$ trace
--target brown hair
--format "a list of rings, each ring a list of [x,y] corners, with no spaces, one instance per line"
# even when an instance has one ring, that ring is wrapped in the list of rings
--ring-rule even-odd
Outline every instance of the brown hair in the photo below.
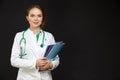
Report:
[[[41,10],[43,17],[42,24],[40,25],[41,29],[45,24],[44,17],[43,9],[39,6],[41,5],[32,5],[28,6],[28,8],[26,10],[26,11],[25,15],[28,16],[29,12],[32,8],[39,8],[37,9]]]

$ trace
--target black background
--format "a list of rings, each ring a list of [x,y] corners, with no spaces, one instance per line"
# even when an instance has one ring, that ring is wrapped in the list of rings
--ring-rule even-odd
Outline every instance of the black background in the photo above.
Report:
[[[14,37],[16,32],[21,31],[27,28],[28,24],[25,18],[25,13],[24,13],[27,6],[31,4],[40,4],[43,9],[44,9],[46,25],[45,25],[44,29],[52,33],[57,41],[59,41],[63,40],[66,44],[59,54],[60,58],[60,63],[59,67],[52,71],[53,75],[53,80],[119,80],[120,78],[120,72],[119,67],[120,61],[119,57],[120,57],[119,37],[120,17],[120,12],[119,6],[120,8],[120,3],[116,0],[110,0],[112,1],[106,0],[0,0],[0,28],[1,26],[0,33],[0,80],[16,80],[17,73],[17,69],[12,67],[10,64],[10,61],[11,49]]]

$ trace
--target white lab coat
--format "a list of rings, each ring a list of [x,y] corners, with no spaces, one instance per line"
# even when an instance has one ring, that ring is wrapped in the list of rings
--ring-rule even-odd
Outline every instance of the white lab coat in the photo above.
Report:
[[[53,62],[52,60],[53,65],[52,69],[51,69],[44,71],[39,71],[36,67],[36,59],[42,57],[43,57],[44,54],[46,49],[46,46],[50,44],[54,44],[55,42],[53,35],[50,33],[45,31],[45,38],[44,42],[45,46],[42,48],[41,49],[40,45],[42,42],[43,34],[41,35],[40,36],[38,40],[38,42],[36,42],[36,35],[29,29],[25,32],[24,36],[26,40],[26,48],[25,52],[28,54],[22,57],[24,58],[20,58],[19,54],[20,52],[20,46],[19,44],[22,37],[23,30],[22,32],[18,32],[15,36],[13,44],[11,53],[11,57],[10,62],[11,60],[11,65],[14,67],[19,68],[18,74],[17,76],[17,80],[52,80],[51,70],[55,69],[59,64],[59,57],[58,54]]]

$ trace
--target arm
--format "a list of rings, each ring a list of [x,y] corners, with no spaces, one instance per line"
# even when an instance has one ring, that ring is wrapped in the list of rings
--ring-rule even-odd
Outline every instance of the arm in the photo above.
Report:
[[[19,42],[21,38],[21,34],[19,33],[18,32],[15,36],[12,48],[10,62],[11,60],[11,65],[18,68],[23,68],[32,69],[36,69],[36,61],[33,57],[32,59],[30,58],[20,58],[19,54],[20,52],[20,47]]]
[[[59,56],[57,55],[54,60],[51,61],[47,60],[45,61],[47,62],[44,66],[40,67],[39,66],[40,70],[52,70],[56,68],[59,64],[60,63],[59,58]],[[50,41],[49,44],[54,44],[55,42],[55,40],[52,34],[48,35],[46,35],[49,40]],[[39,61],[38,59],[38,63],[41,63]],[[49,37],[50,38],[48,38],[48,37]]]
[[[52,70],[56,68],[56,66],[57,68],[60,63],[60,59],[58,55],[57,55],[53,61],[49,61],[53,64],[52,65],[49,69],[50,70]],[[55,42],[54,36],[51,34],[51,38],[52,36],[51,40],[51,44],[54,44]]]

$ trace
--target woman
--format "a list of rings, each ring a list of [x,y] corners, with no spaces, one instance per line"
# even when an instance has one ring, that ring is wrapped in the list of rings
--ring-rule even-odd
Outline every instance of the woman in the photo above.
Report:
[[[55,42],[54,38],[52,34],[43,30],[42,29],[42,28],[44,24],[43,12],[40,6],[38,5],[33,5],[29,7],[26,12],[26,18],[29,23],[30,24],[28,29],[21,32],[18,32],[15,36],[12,48],[11,55],[11,65],[17,68],[19,68],[18,74],[17,76],[17,80],[52,80],[51,70],[55,69],[59,64],[59,56],[57,55],[53,61],[51,61],[47,60],[44,56],[47,46],[47,45],[54,44]]]

